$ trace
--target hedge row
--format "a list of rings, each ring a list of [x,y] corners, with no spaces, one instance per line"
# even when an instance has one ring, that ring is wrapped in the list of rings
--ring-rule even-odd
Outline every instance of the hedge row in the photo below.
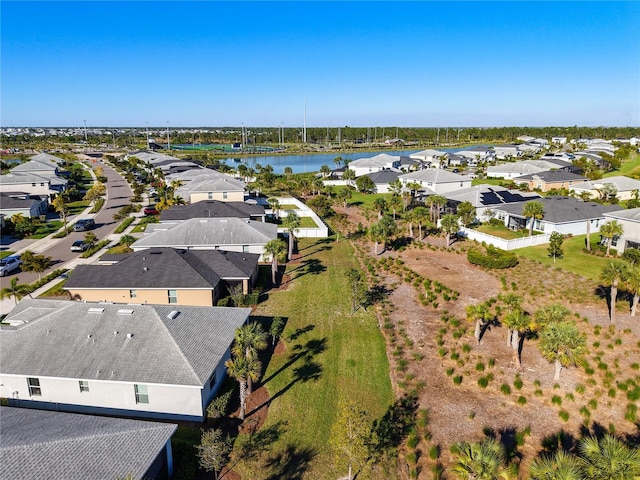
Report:
[[[518,259],[515,254],[500,249],[490,245],[485,246],[485,253],[473,248],[468,250],[467,254],[467,258],[470,263],[486,268],[495,269],[501,269],[513,267],[518,264]]]

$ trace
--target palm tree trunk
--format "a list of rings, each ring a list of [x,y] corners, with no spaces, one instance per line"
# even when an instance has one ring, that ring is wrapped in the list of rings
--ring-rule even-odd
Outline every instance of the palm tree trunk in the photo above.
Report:
[[[348,480],[352,480],[352,466],[351,462],[349,462],[348,479]]]
[[[292,258],[293,252],[293,244],[294,242],[293,235],[290,231],[289,233],[289,245],[288,254],[289,262]]]
[[[512,343],[512,338],[511,340],[512,334],[512,330],[513,329],[509,328],[507,330],[507,346],[510,347]]]
[[[415,236],[413,234],[413,226],[412,222],[409,222],[409,233],[410,237],[411,237]]]
[[[423,239],[422,232],[422,224],[420,221],[419,226],[419,237],[421,241]]]
[[[586,247],[587,251],[591,251],[590,240],[590,219],[587,219],[586,230]]]
[[[555,372],[554,379],[555,381],[559,381],[560,376],[560,372],[562,367],[560,360],[555,360]]]
[[[239,382],[240,386],[239,385],[240,395],[240,409],[239,416],[240,420],[244,420],[245,416],[246,399],[247,393],[247,386],[246,382],[243,380]]]
[[[512,330],[512,337],[511,344],[513,352],[513,360],[517,370],[521,370],[521,363],[519,355],[519,333],[517,329]]]
[[[480,339],[481,325],[481,321],[478,319],[475,324],[474,334],[475,340],[476,338],[477,345],[480,345]]]
[[[278,266],[277,265],[277,261],[274,255],[274,259],[272,261],[272,282],[275,287],[276,283],[276,275]]]
[[[617,291],[617,285],[612,285],[611,287],[610,312],[610,324],[614,325],[616,321],[615,316],[616,305]]]
[[[378,255],[378,242],[376,242],[378,241],[374,242],[374,251],[375,255]]]
[[[533,228],[534,218],[531,218],[531,222],[529,228],[529,236],[533,236],[532,235]]]
[[[607,241],[607,247],[605,256],[608,257],[610,256],[610,249],[613,238],[608,238]]]
[[[640,299],[640,294],[636,293],[635,293],[633,297],[632,305],[631,310],[631,316],[635,316],[637,310],[637,306]]]

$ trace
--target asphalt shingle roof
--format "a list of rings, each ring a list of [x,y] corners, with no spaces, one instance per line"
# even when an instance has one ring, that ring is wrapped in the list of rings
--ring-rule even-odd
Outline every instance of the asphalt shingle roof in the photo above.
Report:
[[[442,169],[432,168],[430,169],[425,169],[410,173],[401,175],[400,178],[409,182],[414,181],[432,182],[436,184],[441,183],[446,183],[471,181],[471,178]]]
[[[539,178],[545,182],[550,183],[566,181],[584,181],[588,178],[567,171],[559,170],[550,170],[548,171],[544,171],[529,175],[524,175],[517,178],[518,181],[527,180],[534,180],[535,178]]]
[[[235,330],[247,320],[251,310],[247,308],[208,307],[120,304],[58,300],[23,299],[3,321],[15,326],[0,326],[0,373],[19,375],[158,384],[203,386],[220,361],[234,338]],[[173,311],[180,312],[173,319],[167,316]]]
[[[378,172],[374,172],[366,175],[366,176],[370,177],[374,184],[387,184],[392,182],[397,179],[401,174],[401,172],[397,172],[388,170],[383,170]]]
[[[539,195],[534,193],[525,193],[515,190],[510,190],[504,187],[482,184],[443,194],[447,199],[458,202],[463,202],[468,201],[475,207],[484,207],[524,201],[539,197]]]
[[[255,204],[248,204],[244,202],[225,202],[213,200],[203,200],[188,205],[180,206],[174,206],[167,210],[162,211],[160,217],[160,221],[175,220],[185,220],[193,218],[223,218],[227,217],[244,218],[249,218],[252,216],[265,216],[265,207]]]
[[[127,474],[132,474],[133,478],[142,478],[176,430],[178,425],[164,423],[46,411],[24,408],[0,407],[0,479],[13,480],[26,480],[52,478],[70,480],[100,480],[122,478]]]
[[[543,220],[550,223],[565,223],[589,219],[602,218],[606,212],[612,212],[621,210],[621,207],[617,205],[604,205],[593,202],[585,202],[570,197],[556,196],[544,197],[533,200],[543,203],[544,207],[544,215]],[[497,206],[496,210],[504,211],[512,215],[524,218],[522,214],[523,208],[528,201]]]

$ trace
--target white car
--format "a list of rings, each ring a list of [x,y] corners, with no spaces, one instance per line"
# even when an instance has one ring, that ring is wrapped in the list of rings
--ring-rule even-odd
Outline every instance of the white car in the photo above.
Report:
[[[18,269],[21,264],[20,256],[10,256],[0,260],[0,276],[5,276],[17,269]]]

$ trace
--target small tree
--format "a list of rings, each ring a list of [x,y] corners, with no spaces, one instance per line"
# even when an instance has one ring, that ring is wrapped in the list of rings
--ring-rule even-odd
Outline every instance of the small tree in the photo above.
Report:
[[[34,254],[33,252],[29,251],[25,251],[21,256],[22,265],[21,266],[22,270],[26,272],[35,272],[39,274],[39,279],[41,278],[41,274],[52,266],[52,257],[38,254]]]
[[[474,206],[468,201],[464,201],[458,205],[457,210],[457,215],[459,216],[460,220],[465,227],[475,222],[476,216],[476,210]]]
[[[349,293],[351,300],[351,315],[353,315],[360,305],[362,305],[366,299],[366,285],[361,271],[355,268],[349,268],[346,273],[349,287]]]
[[[561,233],[554,231],[550,236],[550,241],[548,249],[549,256],[553,258],[555,264],[556,257],[562,258],[563,254],[562,245],[564,237]]]
[[[84,200],[87,200],[91,202],[94,202],[100,198],[102,198],[106,193],[106,186],[102,183],[98,181],[92,187],[88,189],[84,196]]]
[[[601,272],[600,278],[606,286],[610,286],[610,323],[615,325],[615,315],[617,294],[619,283],[625,281],[627,273],[626,265],[622,261],[616,260],[608,262]]]
[[[493,319],[493,313],[490,311],[489,306],[486,302],[480,304],[467,306],[466,309],[467,319],[471,321],[475,322],[474,332],[474,336],[478,345],[480,345],[480,341],[482,326],[487,322]]]
[[[348,469],[348,480],[352,480],[354,468],[357,472],[364,466],[368,453],[367,444],[371,431],[367,412],[361,409],[357,403],[351,398],[340,397],[338,400],[337,413],[337,418],[332,428],[329,442],[335,452],[336,462],[340,464],[346,461]]]
[[[586,339],[579,331],[574,323],[563,321],[547,325],[541,332],[539,347],[542,354],[547,360],[555,363],[555,371],[554,380],[559,381],[561,368],[581,364],[583,356],[586,352]]]
[[[363,175],[356,178],[356,186],[359,192],[366,193],[364,194],[373,192],[375,188],[375,184],[371,178],[365,175]]]
[[[287,250],[287,246],[282,239],[275,239],[268,242],[267,243],[264,248],[265,253],[271,257],[272,271],[272,282],[274,286],[278,283],[276,278],[278,270],[278,263],[280,258],[285,254]]]
[[[13,277],[10,282],[9,287],[5,287],[0,290],[0,300],[7,298],[13,297],[15,304],[17,305],[19,301],[27,295],[30,296],[31,290],[30,286],[25,284],[18,284],[19,279],[17,277]]]
[[[301,224],[300,218],[298,216],[294,211],[290,211],[284,219],[283,224],[288,234],[288,259],[291,260],[293,255],[293,249],[295,241],[295,233],[299,228]]]
[[[280,203],[277,197],[271,197],[267,200],[269,204],[276,219],[279,219],[279,215]]]
[[[272,337],[272,345],[276,345],[278,338],[281,336],[285,326],[285,320],[281,317],[277,316],[273,318],[270,328],[269,333]]]
[[[67,235],[67,218],[69,211],[68,204],[67,206],[66,200],[63,193],[60,193],[53,199],[52,204],[54,208],[59,214],[63,221],[65,236]]]
[[[214,471],[215,480],[218,480],[219,471],[228,463],[232,446],[232,442],[229,436],[225,436],[221,429],[210,429],[202,432],[201,443],[196,446],[200,466],[207,471]]]
[[[94,243],[97,241],[97,237],[94,232],[89,231],[84,234],[84,241],[88,243]]]
[[[610,249],[614,238],[621,236],[624,232],[623,226],[615,220],[610,221],[605,223],[600,227],[600,233],[606,240],[607,247],[605,256],[606,254],[607,258],[610,254]]]
[[[522,215],[529,219],[529,236],[532,236],[533,229],[535,220],[541,220],[544,216],[544,204],[539,201],[530,201],[525,204],[522,211]]]
[[[442,217],[441,222],[441,227],[445,234],[446,238],[447,247],[449,247],[451,243],[451,236],[456,234],[459,229],[459,224],[458,217],[451,214],[447,214]]]

